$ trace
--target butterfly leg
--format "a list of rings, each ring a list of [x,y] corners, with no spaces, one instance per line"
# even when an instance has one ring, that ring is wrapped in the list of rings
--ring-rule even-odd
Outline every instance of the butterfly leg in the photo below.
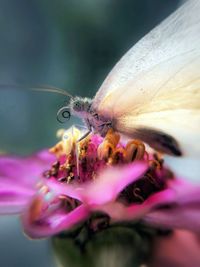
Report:
[[[88,119],[86,120],[85,121],[86,127],[88,130],[85,134],[78,139],[78,143],[79,142],[86,138],[92,131],[91,125]]]
[[[91,132],[91,130],[90,130],[86,132],[83,136],[78,139],[78,143],[79,142],[86,138]]]

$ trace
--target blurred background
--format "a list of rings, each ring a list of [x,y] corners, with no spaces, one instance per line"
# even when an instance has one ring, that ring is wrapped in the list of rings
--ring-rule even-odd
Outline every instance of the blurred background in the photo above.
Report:
[[[33,92],[23,89],[16,89],[2,85],[7,84],[28,85],[32,86],[46,84],[63,88],[74,95],[93,97],[95,93],[108,73],[123,54],[145,34],[161,21],[179,5],[180,0],[81,0],[58,0],[54,1],[48,0],[0,0],[0,115],[0,152],[5,152],[23,155],[27,155],[45,147],[50,147],[57,142],[55,132],[62,127],[69,127],[74,121],[61,125],[56,119],[57,110],[62,106],[66,98],[62,96],[49,93]],[[17,218],[3,216],[0,220],[0,266],[13,267],[31,266],[36,267],[51,267],[55,266],[51,253],[49,241],[29,241],[21,232],[20,224]]]

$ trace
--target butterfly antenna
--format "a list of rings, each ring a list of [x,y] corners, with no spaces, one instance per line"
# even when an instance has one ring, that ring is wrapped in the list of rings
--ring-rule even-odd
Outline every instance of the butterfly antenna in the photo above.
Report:
[[[13,88],[22,89],[26,89],[34,91],[47,92],[55,93],[70,97],[71,98],[73,99],[74,97],[63,89],[47,85],[31,86],[20,85],[12,84],[0,84],[0,88]]]
[[[71,94],[67,92],[63,89],[55,87],[54,87],[47,85],[41,85],[37,87],[30,87],[30,90],[37,91],[49,92],[61,94],[69,97],[73,99],[74,98]]]

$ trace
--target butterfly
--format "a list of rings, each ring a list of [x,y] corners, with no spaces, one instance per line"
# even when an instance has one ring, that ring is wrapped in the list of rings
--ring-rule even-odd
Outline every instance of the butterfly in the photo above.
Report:
[[[116,131],[127,137],[140,139],[158,151],[177,156],[186,155],[197,155],[200,151],[200,144],[199,140],[200,130],[200,16],[200,0],[189,0],[176,11],[143,38],[125,54],[111,71],[105,80],[93,99],[77,97],[71,97],[69,105],[64,106],[58,113],[67,118],[72,114],[81,117],[84,121],[88,129],[88,131],[84,137],[92,131],[98,132],[101,136],[105,136],[109,128],[111,128]]]
[[[92,130],[104,137],[110,128],[120,133],[126,137],[140,139],[156,150],[170,155],[179,156],[194,156],[199,155],[200,151],[200,64],[200,0],[189,0],[144,37],[124,55],[110,72],[93,99],[78,97],[74,97],[64,90],[57,88],[37,88],[41,90],[59,93],[70,97],[69,103],[64,105],[57,113],[58,120],[66,120],[70,118],[71,114],[82,118],[87,127],[88,131],[81,139],[85,138]]]

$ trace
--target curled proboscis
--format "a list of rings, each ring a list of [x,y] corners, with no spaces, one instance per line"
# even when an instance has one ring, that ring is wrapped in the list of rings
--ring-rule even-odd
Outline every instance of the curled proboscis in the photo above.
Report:
[[[63,123],[64,123],[70,119],[71,115],[69,107],[63,106],[65,107],[60,108],[57,113],[57,118],[58,122]]]

